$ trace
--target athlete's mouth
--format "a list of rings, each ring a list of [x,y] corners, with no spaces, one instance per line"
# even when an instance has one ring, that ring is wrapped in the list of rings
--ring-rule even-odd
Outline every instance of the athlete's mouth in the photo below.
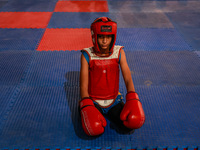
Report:
[[[102,45],[102,47],[108,47],[108,45]]]

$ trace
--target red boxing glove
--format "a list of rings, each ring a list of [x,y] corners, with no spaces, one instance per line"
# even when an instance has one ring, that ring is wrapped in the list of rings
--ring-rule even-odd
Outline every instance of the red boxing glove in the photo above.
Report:
[[[139,100],[138,94],[134,92],[128,92],[126,96],[126,102],[123,109],[122,110],[121,115],[120,113],[120,118],[123,122],[124,125],[128,128],[133,129],[137,129],[139,128],[144,124],[145,120],[145,116],[142,106],[141,102]]]
[[[82,126],[86,134],[90,136],[96,136],[102,134],[104,131],[104,127],[105,127],[107,123],[105,118],[104,117],[94,105],[93,101],[89,98],[85,98],[80,101],[81,117]]]

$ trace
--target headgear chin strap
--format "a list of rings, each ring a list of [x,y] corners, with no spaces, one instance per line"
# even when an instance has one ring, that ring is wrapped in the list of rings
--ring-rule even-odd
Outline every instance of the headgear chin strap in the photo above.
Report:
[[[92,42],[93,42],[95,52],[97,53],[101,53],[98,43],[97,38],[98,35],[113,35],[112,37],[112,41],[111,43],[109,52],[111,53],[113,52],[113,48],[115,44],[117,31],[117,23],[111,20],[110,18],[106,17],[99,17],[101,18],[97,18],[91,25]]]

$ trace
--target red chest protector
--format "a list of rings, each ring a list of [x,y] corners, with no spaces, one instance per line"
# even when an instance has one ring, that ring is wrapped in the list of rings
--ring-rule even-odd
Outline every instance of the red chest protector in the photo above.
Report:
[[[114,99],[117,97],[119,90],[119,62],[120,50],[124,47],[120,46],[114,46],[113,52],[110,56],[106,57],[102,57],[98,56],[93,52],[93,48],[92,47],[84,49],[88,54],[89,56],[89,85],[88,90],[90,97],[94,100],[107,100]]]

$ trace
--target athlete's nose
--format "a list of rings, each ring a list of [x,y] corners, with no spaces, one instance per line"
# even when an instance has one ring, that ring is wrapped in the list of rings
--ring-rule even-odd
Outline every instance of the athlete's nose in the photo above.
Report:
[[[107,41],[107,37],[105,35],[103,38],[103,43],[106,43]]]

